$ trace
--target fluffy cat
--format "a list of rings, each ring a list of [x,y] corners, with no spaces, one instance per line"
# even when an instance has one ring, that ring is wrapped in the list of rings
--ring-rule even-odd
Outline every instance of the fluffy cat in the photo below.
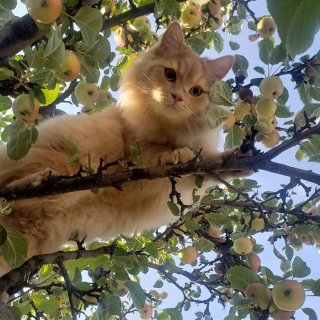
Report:
[[[226,156],[226,154],[219,154],[217,147],[221,129],[209,130],[206,118],[207,109],[215,106],[209,101],[208,90],[214,82],[223,78],[230,69],[234,60],[232,56],[227,56],[214,60],[201,58],[184,43],[183,35],[179,23],[172,23],[165,32],[162,39],[148,51],[142,54],[126,71],[121,82],[121,95],[117,106],[110,107],[98,114],[74,116],[68,115],[51,119],[39,125],[39,140],[32,146],[28,155],[17,162],[9,159],[6,154],[6,146],[0,146],[0,186],[7,186],[28,183],[38,184],[47,179],[49,170],[58,175],[74,175],[80,167],[76,164],[68,164],[68,150],[63,142],[70,140],[78,147],[82,165],[87,163],[87,155],[90,150],[93,168],[97,169],[101,157],[107,162],[119,159],[133,160],[128,149],[138,140],[141,144],[144,163],[149,166],[186,162],[194,157],[194,151],[203,148],[202,158],[209,159]],[[112,188],[101,189],[97,196],[88,191],[82,191],[61,195],[54,200],[46,198],[39,198],[17,201],[11,214],[1,218],[0,222],[6,226],[21,231],[28,241],[28,258],[34,255],[55,252],[69,240],[82,240],[85,236],[87,241],[97,238],[108,238],[116,236],[120,233],[129,234],[135,231],[142,231],[170,223],[176,219],[167,208],[168,196],[172,188],[169,179],[146,182],[141,192],[138,182],[121,192]],[[195,177],[191,176],[177,180],[177,188],[186,203],[191,203],[191,191],[194,186]],[[1,274],[7,272],[10,268],[1,260]]]

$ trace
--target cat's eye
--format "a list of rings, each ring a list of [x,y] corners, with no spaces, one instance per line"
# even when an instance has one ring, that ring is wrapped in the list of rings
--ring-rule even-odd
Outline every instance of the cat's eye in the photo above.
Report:
[[[202,91],[201,87],[197,86],[195,86],[191,88],[190,91],[191,95],[196,97],[200,96],[203,91]]]
[[[165,70],[165,75],[166,79],[170,82],[172,82],[176,80],[176,72],[172,69],[168,69],[170,68],[166,69]]]

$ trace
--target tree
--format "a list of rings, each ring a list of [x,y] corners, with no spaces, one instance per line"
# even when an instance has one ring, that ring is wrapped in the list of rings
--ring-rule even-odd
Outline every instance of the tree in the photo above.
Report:
[[[249,61],[245,56],[235,54],[234,77],[224,81],[217,81],[210,90],[210,100],[229,109],[218,107],[208,112],[208,122],[213,129],[224,123],[226,136],[225,149],[240,148],[244,152],[251,150],[252,156],[215,162],[191,161],[185,164],[141,169],[139,143],[131,149],[137,161],[121,172],[111,175],[102,175],[106,169],[119,163],[101,164],[97,173],[81,167],[88,176],[59,177],[33,188],[25,185],[0,188],[0,215],[10,214],[16,200],[89,189],[95,192],[104,187],[121,187],[126,181],[141,182],[152,179],[169,178],[173,187],[167,205],[178,221],[169,226],[129,238],[122,235],[107,242],[98,241],[62,252],[34,257],[24,262],[27,248],[23,236],[17,231],[0,226],[0,247],[2,255],[14,269],[0,279],[0,291],[13,295],[5,309],[20,318],[33,319],[76,319],[79,314],[90,319],[132,319],[132,314],[143,319],[181,319],[192,306],[198,305],[200,310],[185,319],[212,319],[215,304],[227,305],[230,314],[224,319],[269,319],[290,319],[299,308],[312,319],[317,319],[316,311],[303,307],[305,291],[314,296],[320,296],[320,279],[308,279],[311,270],[299,256],[294,256],[294,252],[314,244],[320,254],[320,209],[317,205],[320,199],[320,177],[318,173],[274,161],[275,157],[285,153],[292,163],[307,160],[311,163],[320,163],[320,104],[313,101],[320,101],[320,50],[295,58],[309,49],[320,26],[319,12],[320,6],[317,0],[298,3],[286,0],[267,0],[266,17],[256,15],[252,8],[251,0],[195,0],[191,10],[184,0],[139,1],[87,0],[63,0],[63,7],[58,19],[50,24],[42,24],[33,7],[23,18],[12,15],[18,1],[0,0],[1,27],[0,34],[0,117],[1,139],[6,144],[9,157],[18,161],[26,155],[37,139],[37,125],[51,117],[57,117],[64,113],[57,106],[66,101],[76,105],[94,99],[92,108],[83,107],[82,112],[97,112],[109,106],[113,99],[109,90],[116,93],[122,71],[134,60],[137,52],[145,50],[158,40],[158,35],[151,32],[149,22],[143,16],[152,15],[157,32],[183,16],[185,41],[199,54],[212,46],[218,53],[224,50],[223,34],[228,34],[230,49],[237,50],[241,45],[232,40],[245,29],[253,30],[248,41],[258,41],[260,64],[253,69],[264,77],[248,78]],[[247,179],[237,179],[227,182],[218,175],[220,171],[239,169],[271,172],[288,177],[289,182],[278,190],[263,191],[264,181],[257,182],[254,175]],[[221,184],[213,187],[203,196],[196,192],[203,185],[200,177],[195,180],[192,203],[183,203],[175,184],[179,176],[200,173],[214,176]],[[284,274],[276,275],[268,267],[268,261],[261,263],[259,255],[269,244]],[[290,109],[286,104],[291,93],[283,85],[281,77],[289,74],[301,99]],[[88,96],[73,93],[81,78],[90,84],[100,82],[100,95],[94,98],[96,88],[91,85]],[[168,294],[161,289],[165,283],[182,294],[167,309],[162,307]],[[154,280],[154,289],[144,291],[140,282],[153,268],[160,278]],[[270,243],[258,244],[253,237],[268,232]],[[78,163],[76,146],[70,144],[70,162]],[[273,37],[276,27],[282,42],[276,45]],[[302,202],[295,197],[298,187],[304,191]],[[113,37],[118,46],[113,52],[108,39]],[[30,8],[39,1],[25,1]],[[73,68],[60,68],[67,61]],[[263,152],[261,143],[271,150]],[[294,156],[286,151],[294,148]],[[257,86],[261,94],[254,95]],[[180,264],[179,259],[192,266]],[[274,65],[277,72],[269,72]]]

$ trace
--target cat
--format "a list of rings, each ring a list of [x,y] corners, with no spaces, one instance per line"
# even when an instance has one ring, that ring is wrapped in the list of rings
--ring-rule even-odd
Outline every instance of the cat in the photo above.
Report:
[[[78,116],[66,115],[46,120],[38,126],[39,137],[26,156],[18,161],[10,160],[6,154],[6,146],[0,146],[0,186],[11,186],[29,183],[36,185],[47,179],[51,170],[53,175],[74,175],[79,169],[79,164],[68,164],[68,150],[64,142],[71,141],[77,146],[82,164],[87,165],[88,151],[92,157],[91,168],[98,169],[100,157],[106,163],[122,158],[128,161],[134,161],[128,147],[140,141],[143,161],[146,166],[183,163],[194,158],[196,151],[203,147],[202,159],[215,159],[228,156],[231,152],[221,153],[217,150],[221,128],[210,130],[206,118],[207,109],[215,107],[209,100],[209,90],[214,82],[223,78],[233,65],[234,59],[231,55],[212,60],[200,57],[186,44],[179,23],[175,22],[168,27],[160,41],[147,51],[138,56],[135,62],[128,67],[121,80],[121,91],[118,103],[98,113]],[[106,239],[123,234],[131,234],[136,231],[144,231],[174,222],[177,218],[172,215],[167,206],[171,189],[171,182],[167,178],[146,182],[142,191],[138,182],[121,191],[111,188],[100,189],[98,194],[93,194],[88,190],[59,195],[54,199],[47,197],[16,201],[12,213],[0,219],[0,223],[23,233],[28,243],[28,259],[34,255],[54,252],[58,250],[69,240],[83,240],[90,241],[98,237]],[[195,185],[195,176],[177,179],[177,189],[182,195],[182,200],[186,203],[191,203],[191,192]],[[2,275],[10,269],[2,259],[0,266]],[[110,168],[107,173],[112,173],[114,169]],[[226,179],[231,173],[224,173]]]

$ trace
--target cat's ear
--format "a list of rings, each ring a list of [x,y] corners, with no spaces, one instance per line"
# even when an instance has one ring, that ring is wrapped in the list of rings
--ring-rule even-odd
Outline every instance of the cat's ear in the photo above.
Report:
[[[217,81],[219,81],[223,79],[232,67],[234,62],[234,57],[230,55],[213,60],[208,60],[208,69],[210,73],[210,79],[212,82]]]
[[[174,22],[169,25],[169,26],[163,35],[160,45],[160,51],[170,50],[171,51],[178,51],[184,43],[184,37],[180,26],[178,22]]]

